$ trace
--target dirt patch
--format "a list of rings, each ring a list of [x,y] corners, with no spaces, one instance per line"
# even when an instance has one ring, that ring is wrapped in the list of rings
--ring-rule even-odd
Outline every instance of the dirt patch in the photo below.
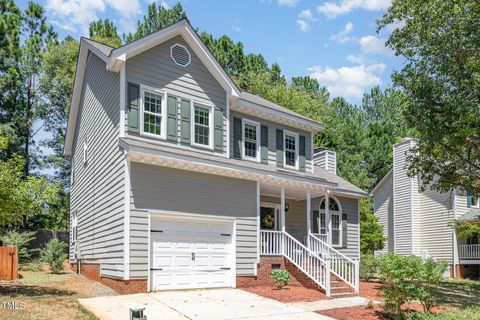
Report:
[[[279,301],[284,303],[299,302],[308,302],[326,299],[326,297],[324,293],[316,289],[304,288],[305,287],[289,286],[282,288],[284,289],[279,290],[274,287],[270,286],[256,286],[258,287],[244,288],[241,289],[261,296]]]
[[[381,290],[380,289],[381,283],[375,282],[362,282],[364,281],[360,282],[360,296],[366,298],[370,300],[383,302],[385,300],[379,295],[381,294]]]
[[[65,269],[65,272],[61,274],[53,274],[49,272],[43,271],[36,272],[32,271],[21,271],[21,278],[17,281],[9,283],[0,283],[0,294],[2,303],[9,303],[7,308],[1,305],[0,319],[18,320],[29,319],[97,319],[92,314],[82,308],[78,303],[77,299],[89,297],[111,295],[116,295],[115,291],[94,281]]]

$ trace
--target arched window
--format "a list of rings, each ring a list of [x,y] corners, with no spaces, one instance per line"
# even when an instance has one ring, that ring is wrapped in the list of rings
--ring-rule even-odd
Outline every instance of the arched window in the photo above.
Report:
[[[342,218],[341,206],[335,198],[329,197],[329,211],[331,215],[332,223],[332,245],[337,246],[341,245],[341,216]],[[323,198],[319,205],[319,210],[317,215],[314,214],[314,218],[313,229],[314,233],[317,233],[325,235],[327,234],[327,225],[325,209],[325,198]]]

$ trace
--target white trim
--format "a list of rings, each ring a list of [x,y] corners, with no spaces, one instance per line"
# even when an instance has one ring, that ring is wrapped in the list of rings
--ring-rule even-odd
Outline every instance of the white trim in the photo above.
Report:
[[[261,204],[260,199],[260,183],[258,180],[256,183],[256,205],[257,209],[256,211],[257,231],[257,259],[257,263],[261,262],[260,261],[260,229],[261,225],[260,216],[260,208]],[[257,275],[257,271],[256,264],[255,265],[254,273],[255,277]]]
[[[299,133],[294,132],[286,130],[283,130],[283,150],[284,168],[290,169],[299,170]],[[287,135],[289,136],[293,136],[295,139],[295,166],[293,166],[287,165],[286,152],[286,144],[285,140]]]
[[[147,213],[148,217],[148,228],[147,232],[148,248],[147,253],[148,263],[148,267],[147,286],[147,292],[151,292],[151,277],[152,271],[150,270],[151,268],[151,231],[150,233],[151,227],[151,216],[150,212]]]
[[[166,140],[166,134],[167,116],[168,118],[167,111],[167,93],[161,89],[149,86],[140,83],[140,95],[139,100],[140,106],[139,110],[140,110],[140,135],[151,137],[157,139]],[[145,92],[149,92],[153,94],[160,95],[162,98],[161,115],[161,126],[160,135],[153,134],[148,132],[144,132],[144,98]]]
[[[281,231],[286,232],[285,219],[285,187],[282,187],[281,190],[281,195],[280,212],[281,230]]]
[[[88,149],[87,136],[84,137],[83,146],[83,164],[84,166],[88,164]]]
[[[410,177],[411,189],[410,203],[411,217],[411,227],[410,225],[411,233],[411,250],[412,250],[411,254],[413,255],[417,254],[415,252],[415,230],[414,225],[416,221],[415,222],[414,211],[414,204],[415,206],[414,199],[415,201],[414,194],[414,185],[415,181],[414,177]],[[413,144],[413,140],[410,140],[409,147],[410,148],[412,148]]]
[[[324,197],[321,197],[319,201],[318,208],[319,214],[322,213],[322,209],[320,209],[321,203],[325,198],[325,208],[324,212],[325,214],[327,234],[328,244],[335,248],[342,248],[343,246],[342,241],[343,237],[342,222],[343,209],[341,203],[338,198],[327,193]],[[332,244],[332,235],[333,225],[331,217],[333,215],[339,216],[339,244]],[[337,204],[340,211],[330,210],[329,205],[330,207],[330,199],[333,199]],[[321,224],[318,225],[319,230],[318,231],[320,235]],[[358,224],[361,222],[359,220]]]
[[[395,230],[396,226],[395,221],[395,185],[396,187],[395,180],[395,167],[396,165],[395,148],[393,148],[392,165],[392,170],[391,168],[392,176],[392,223],[393,231],[392,229],[393,239],[393,245],[392,252],[395,253],[397,252],[396,247],[396,242],[397,244],[396,238],[396,234]],[[390,234],[390,230],[389,229],[388,234]],[[389,248],[389,253],[390,251],[390,246]]]
[[[191,99],[191,119],[190,123],[191,127],[191,145],[195,147],[211,150],[215,149],[214,148],[214,117],[213,112],[214,106],[196,101]],[[205,145],[201,144],[195,142],[195,107],[197,106],[201,108],[208,109],[209,121],[209,145]]]
[[[236,239],[237,219],[234,217],[221,216],[207,215],[174,211],[160,210],[148,210],[148,222],[149,226],[148,231],[148,269],[147,290],[152,292],[152,284],[151,277],[152,273],[150,264],[151,258],[151,217],[153,216],[165,219],[174,220],[199,221],[215,221],[224,223],[226,222],[232,225],[232,234],[230,254],[231,258],[230,282],[230,286],[234,288],[236,287],[236,273],[237,275],[236,264],[237,260],[236,253]]]
[[[191,64],[191,56],[190,52],[187,47],[178,43],[174,43],[170,48],[170,56],[171,58],[174,62],[176,64],[179,66],[184,67],[186,67]],[[188,63],[184,65],[181,64],[177,62],[173,56],[173,48],[175,47],[180,47],[184,49],[188,55]]]
[[[311,229],[312,225],[311,220],[311,191],[309,190],[307,190],[307,196],[306,200],[307,208],[307,240],[308,238],[308,237],[311,233]]]
[[[226,149],[225,156],[226,158],[230,158],[231,154],[230,147],[230,129],[231,131],[230,124],[230,109],[231,93],[227,91],[226,94],[226,110],[225,114],[226,118],[226,135],[227,139],[226,140]]]
[[[126,100],[126,63],[127,62],[123,61],[120,71],[120,82],[119,80],[120,86],[120,109],[119,130],[119,137],[121,138],[125,137],[125,122]]]
[[[130,182],[130,161],[127,156],[127,152],[124,150],[124,280],[129,280],[130,276]]]
[[[358,261],[360,261],[361,255],[361,250],[360,231],[361,233],[360,224],[360,220],[361,218],[360,213],[360,209],[361,203],[360,205],[360,200],[357,200],[357,236],[358,234],[357,238],[358,256]],[[348,241],[348,236],[347,238],[347,243]],[[348,224],[347,227],[348,228]],[[348,229],[346,230],[348,231]],[[387,223],[388,225],[388,222]],[[388,231],[388,228],[387,229]],[[388,232],[387,233],[388,235]]]
[[[242,142],[241,151],[242,159],[259,163],[261,159],[260,158],[260,144],[261,126],[259,122],[244,118],[242,118]],[[245,124],[253,125],[256,129],[256,156],[255,158],[248,156],[245,155]]]
[[[311,151],[310,149],[311,172],[314,173],[314,140],[314,135],[315,135],[313,131],[311,132],[310,133],[310,139]]]

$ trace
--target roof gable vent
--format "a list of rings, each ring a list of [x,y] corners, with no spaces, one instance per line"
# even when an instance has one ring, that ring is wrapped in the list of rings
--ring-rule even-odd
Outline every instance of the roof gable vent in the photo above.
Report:
[[[188,66],[191,62],[191,57],[190,53],[186,47],[182,45],[178,44],[174,44],[171,48],[170,52],[172,60],[178,65],[184,67]]]

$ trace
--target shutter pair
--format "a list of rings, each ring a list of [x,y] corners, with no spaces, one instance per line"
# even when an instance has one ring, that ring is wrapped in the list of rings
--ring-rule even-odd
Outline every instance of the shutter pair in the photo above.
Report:
[[[284,137],[282,129],[276,129],[276,157],[277,167],[284,167]],[[305,164],[306,150],[306,139],[304,135],[299,135],[299,147],[298,145],[299,151],[299,171],[305,172],[305,168],[306,168]]]
[[[139,133],[140,123],[139,125],[140,108],[139,103],[140,89],[139,85],[128,83],[128,131]],[[178,136],[177,118],[178,110],[178,97],[171,95],[167,95],[167,140],[177,142]],[[191,144],[191,102],[187,99],[180,98],[181,123],[180,128],[180,142],[183,144]],[[223,110],[219,108],[214,108],[214,150],[216,151],[223,152]]]
[[[242,142],[243,138],[242,125],[242,119],[234,117],[233,120],[233,157],[238,159],[242,159]],[[260,153],[261,163],[268,164],[268,126],[261,125],[260,132]]]

